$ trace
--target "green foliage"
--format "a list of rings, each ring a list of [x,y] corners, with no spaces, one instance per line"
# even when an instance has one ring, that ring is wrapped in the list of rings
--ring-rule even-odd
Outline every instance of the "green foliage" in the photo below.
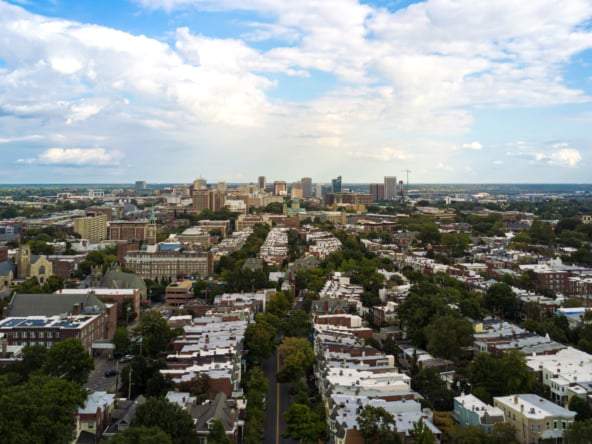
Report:
[[[279,381],[284,382],[297,382],[298,380],[311,372],[315,359],[315,355],[311,345],[306,338],[284,337],[278,348],[278,352],[280,356],[282,367],[277,376]]]
[[[502,282],[494,284],[488,288],[484,298],[485,306],[495,314],[511,319],[515,318],[516,311],[518,304],[518,299],[508,284]]]
[[[144,353],[150,357],[158,357],[161,353],[165,352],[170,341],[175,335],[175,331],[168,327],[166,320],[162,317],[158,311],[154,310],[148,310],[143,315],[134,331],[135,335],[141,336],[143,344],[142,348]]]
[[[566,444],[590,444],[592,435],[592,419],[588,419],[584,421],[577,421],[572,424],[565,432],[564,436]]]
[[[291,438],[297,440],[304,444],[314,444],[325,438],[326,432],[326,427],[324,422],[308,405],[296,403],[290,406],[288,410],[283,414],[286,425],[286,430],[282,436],[285,438]]]
[[[592,416],[592,412],[585,398],[581,398],[578,396],[573,396],[569,401],[568,405],[568,409],[576,412],[575,421],[584,421],[589,420]]]
[[[310,329],[311,320],[308,314],[303,310],[294,310],[290,312],[288,316],[281,320],[281,330],[286,334],[296,337],[306,337]]]
[[[506,396],[515,393],[528,393],[532,392],[535,384],[535,379],[533,374],[529,371],[524,357],[521,352],[515,350],[511,350],[504,356],[500,358],[494,357],[484,353],[479,353],[474,359],[470,366],[469,373],[469,379],[473,389],[473,393],[482,400],[487,403],[492,403],[493,397],[498,396]]]
[[[147,358],[143,356],[135,356],[129,365],[125,366],[121,371],[121,379],[122,391],[126,393],[130,392],[129,388],[130,378],[132,383],[131,392],[132,397],[142,394],[146,396],[164,396],[168,390],[173,389],[173,384],[169,379],[165,379],[159,371],[167,366],[162,360]]]
[[[269,358],[275,347],[275,342],[276,328],[262,317],[258,315],[256,319],[257,322],[253,324],[249,324],[245,332],[245,347],[248,351],[247,354],[247,358],[250,363],[259,363],[263,360]]]
[[[177,385],[179,391],[184,392],[189,392],[193,396],[195,396],[198,402],[202,402],[206,400],[212,389],[210,378],[206,373],[201,373],[189,381],[183,381]]]
[[[69,381],[77,382],[82,385],[88,381],[88,377],[90,373],[94,368],[94,361],[84,348],[79,339],[72,338],[57,342],[47,351],[41,371],[50,376],[59,377]]]
[[[431,430],[424,422],[422,418],[413,424],[413,435],[415,444],[434,444],[436,436]]]
[[[226,436],[226,432],[222,423],[220,420],[214,420],[212,424],[209,429],[209,433],[207,439],[208,444],[232,444],[232,441]]]
[[[176,444],[191,444],[197,441],[197,434],[194,427],[193,420],[190,414],[181,408],[178,404],[170,402],[164,398],[153,397],[149,397],[144,404],[138,405],[133,426],[158,427],[171,437],[172,442]]]
[[[129,340],[127,328],[123,327],[118,327],[116,330],[112,341],[115,346],[115,356],[121,356],[128,353],[130,344],[130,340]]]
[[[412,378],[411,384],[412,388],[424,396],[424,397],[431,405],[433,409],[440,411],[449,411],[453,409],[453,400],[456,394],[448,389],[445,382],[442,379],[437,369],[430,367],[424,367],[419,370]]]
[[[426,327],[425,332],[427,343],[427,350],[434,356],[455,361],[460,360],[463,356],[463,348],[471,346],[473,341],[473,328],[470,321],[459,315],[445,315],[434,318],[432,322]]]
[[[6,376],[0,376],[0,435],[4,444],[43,444],[47,443],[58,444],[70,444],[74,437],[74,426],[71,419],[71,414],[84,404],[87,395],[85,390],[78,384],[61,378],[52,378],[45,376],[34,376],[28,381],[22,384],[9,384]]]
[[[168,434],[158,427],[153,427],[139,426],[137,427],[132,427],[122,432],[117,433],[108,441],[112,444],[172,444],[171,438]]]
[[[490,433],[483,430],[479,426],[457,427],[454,431],[452,436],[454,444],[517,444],[515,429],[513,425],[509,423],[496,423]]]
[[[357,419],[360,433],[364,439],[364,442],[368,444],[376,444],[401,443],[399,436],[392,430],[395,425],[395,420],[394,416],[382,407],[375,407],[367,404],[360,413]]]

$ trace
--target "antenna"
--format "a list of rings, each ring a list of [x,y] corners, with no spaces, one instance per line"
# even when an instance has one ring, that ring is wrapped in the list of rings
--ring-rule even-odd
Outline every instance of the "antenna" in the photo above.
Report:
[[[411,173],[411,170],[407,169],[402,171],[405,172],[406,172],[406,178],[407,186],[407,190],[409,190],[409,173]]]

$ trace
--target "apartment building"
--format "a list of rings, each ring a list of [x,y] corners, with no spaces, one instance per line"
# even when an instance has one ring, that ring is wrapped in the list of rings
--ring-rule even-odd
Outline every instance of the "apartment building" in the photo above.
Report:
[[[516,433],[516,440],[521,444],[535,444],[546,440],[561,441],[565,431],[575,420],[576,413],[534,394],[516,394],[511,396],[494,397],[494,407],[498,408],[504,413],[505,421],[514,426]]]

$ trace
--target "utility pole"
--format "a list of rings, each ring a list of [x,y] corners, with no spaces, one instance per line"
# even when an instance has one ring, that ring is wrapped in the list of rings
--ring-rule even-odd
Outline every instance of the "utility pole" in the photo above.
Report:
[[[129,369],[129,375],[128,392],[128,400],[131,400],[131,396],[132,378],[132,372],[133,368],[130,364]]]

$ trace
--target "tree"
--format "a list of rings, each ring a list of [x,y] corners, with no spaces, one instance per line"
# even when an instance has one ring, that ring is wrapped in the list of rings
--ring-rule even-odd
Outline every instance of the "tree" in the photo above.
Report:
[[[462,356],[462,348],[472,345],[473,339],[473,328],[471,323],[466,319],[459,316],[448,315],[435,318],[433,322],[425,329],[425,333],[427,341],[427,350],[435,356],[456,361],[460,360]]]
[[[143,350],[146,355],[152,357],[156,357],[166,350],[170,340],[176,335],[169,327],[166,320],[162,317],[158,311],[154,310],[150,310],[145,312],[134,331],[142,337]]]
[[[566,444],[590,444],[592,435],[592,418],[584,421],[576,421],[570,425],[570,427],[565,431],[564,436]]]
[[[432,431],[424,422],[422,418],[413,424],[413,435],[415,444],[433,444],[435,441],[435,435]]]
[[[228,437],[227,438],[226,432],[222,423],[220,420],[214,420],[212,424],[209,429],[209,433],[207,439],[208,444],[230,444],[232,443]]]
[[[277,377],[280,382],[296,382],[307,374],[312,371],[315,358],[314,352],[308,340],[304,338],[288,337],[284,337],[278,348],[278,352],[282,363],[282,368],[278,373]]]
[[[296,403],[290,406],[283,416],[286,423],[286,430],[282,436],[285,438],[290,438],[298,440],[302,443],[316,443],[324,436],[325,428],[324,423],[307,405]]]
[[[80,340],[75,338],[71,338],[55,343],[47,352],[42,369],[45,374],[76,382],[82,385],[88,381],[88,377],[90,373],[94,368],[94,362],[88,353],[84,348]]]
[[[501,282],[503,283],[496,283],[489,287],[485,295],[484,301],[487,308],[495,314],[496,313],[506,318],[513,318],[518,304],[518,299],[508,284]]]
[[[521,352],[512,349],[510,352],[501,358],[497,358],[484,353],[479,353],[472,362],[469,368],[469,380],[473,388],[473,394],[478,397],[483,401],[491,404],[494,396],[506,396],[515,393],[527,393],[532,392],[535,380],[534,376],[529,370],[526,364],[526,360]]]
[[[274,349],[275,344],[274,343],[276,332],[276,328],[269,323],[261,320],[259,320],[254,324],[249,324],[245,332],[245,347],[248,351],[247,358],[251,363],[258,363],[270,357]]]
[[[412,378],[411,384],[412,388],[424,396],[431,404],[435,410],[442,411],[449,411],[453,409],[453,401],[455,394],[448,389],[445,383],[440,376],[438,370],[432,367],[423,367]]]
[[[116,330],[112,341],[115,346],[115,355],[120,356],[125,354],[129,351],[130,341],[127,328],[123,327],[118,327]]]
[[[70,415],[84,404],[87,394],[85,390],[78,384],[61,378],[52,378],[40,375],[31,377],[25,384],[9,385],[6,376],[0,376],[0,436],[2,436],[2,443],[11,444],[39,443],[70,444],[74,438],[74,426]]]
[[[190,414],[181,408],[178,404],[170,402],[164,398],[150,397],[145,403],[138,406],[133,426],[158,427],[171,437],[172,442],[176,444],[191,444],[197,441],[197,434],[194,427],[193,420]]]
[[[153,427],[139,426],[137,427],[132,427],[122,432],[116,433],[109,442],[113,444],[172,444],[171,437],[161,429],[158,427]]]
[[[400,437],[390,429],[395,427],[395,420],[394,416],[382,407],[375,407],[367,404],[360,413],[357,419],[360,433],[364,439],[365,443],[370,444],[400,443]]]
[[[569,401],[568,405],[568,409],[576,412],[575,421],[584,421],[592,418],[592,412],[586,400],[577,396],[573,396]]]
[[[308,314],[303,310],[294,310],[289,313],[288,316],[281,320],[281,328],[285,333],[295,337],[307,337],[310,327],[310,318]]]

